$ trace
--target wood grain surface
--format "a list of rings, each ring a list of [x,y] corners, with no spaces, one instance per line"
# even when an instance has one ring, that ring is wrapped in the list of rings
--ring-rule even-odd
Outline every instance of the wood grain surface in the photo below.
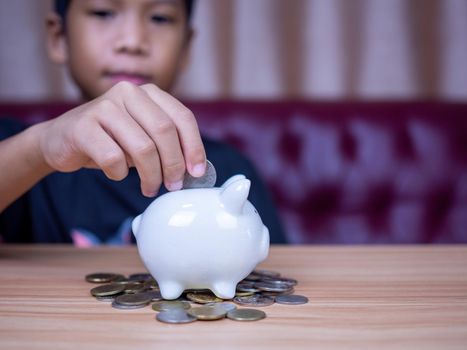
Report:
[[[86,282],[83,277],[91,272],[106,271],[128,274],[145,271],[135,247],[78,249],[68,246],[22,246],[0,245],[0,349],[263,349],[467,349],[467,246],[272,246],[267,260],[258,267],[279,271],[282,275],[297,279],[296,293],[309,297],[310,301],[307,305],[292,306],[275,304],[261,309],[267,313],[267,319],[255,322],[239,322],[226,320],[175,325],[164,324],[155,320],[155,312],[149,307],[133,310],[115,310],[106,302],[98,302],[88,292],[94,285]]]

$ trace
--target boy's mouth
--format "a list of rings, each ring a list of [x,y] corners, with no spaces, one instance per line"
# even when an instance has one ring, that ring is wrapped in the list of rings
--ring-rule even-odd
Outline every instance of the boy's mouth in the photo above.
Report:
[[[103,75],[113,83],[111,84],[115,84],[119,82],[124,81],[130,82],[136,85],[140,85],[144,84],[149,83],[152,81],[150,76],[142,74],[135,73],[119,72],[108,72]]]

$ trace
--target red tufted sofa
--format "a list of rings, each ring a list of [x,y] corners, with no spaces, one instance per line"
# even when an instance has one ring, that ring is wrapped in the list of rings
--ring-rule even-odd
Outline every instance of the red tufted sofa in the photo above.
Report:
[[[214,102],[186,102],[197,117],[202,131],[209,136],[232,143],[250,157],[270,187],[276,201],[291,243],[467,243],[467,104],[435,102],[336,102],[322,103],[287,101],[281,102],[249,102],[218,101]],[[31,122],[58,115],[73,106],[65,104],[4,105],[0,105],[0,115],[14,115]]]

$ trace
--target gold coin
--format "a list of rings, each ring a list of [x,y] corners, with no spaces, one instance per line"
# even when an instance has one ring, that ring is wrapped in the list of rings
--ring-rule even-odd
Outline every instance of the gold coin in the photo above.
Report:
[[[109,296],[121,293],[124,290],[125,286],[120,284],[116,284],[110,283],[112,284],[107,284],[95,287],[96,288],[91,289],[90,293],[94,296]]]
[[[157,281],[155,280],[149,280],[144,283],[147,288],[151,288],[150,289],[159,291],[160,289]]]
[[[86,281],[92,283],[107,283],[119,278],[124,277],[124,276],[118,274],[112,273],[102,272],[98,272],[100,273],[94,273],[86,275],[85,278]]]
[[[254,309],[240,308],[242,309],[237,309],[229,311],[227,314],[227,318],[237,321],[254,321],[262,319],[266,317],[266,315],[263,311]]]
[[[121,279],[117,279],[112,281],[112,283],[116,283],[124,285],[126,285],[131,284],[136,282],[130,281],[128,279],[124,278]]]
[[[185,301],[179,301],[175,300],[171,301],[166,300],[164,301],[159,301],[152,304],[152,309],[155,311],[164,311],[176,309],[189,309],[191,306],[189,302]]]
[[[195,317],[199,320],[216,320],[220,319],[225,318],[227,312],[224,308],[220,307],[216,307],[215,305],[213,306],[203,306],[192,308],[187,311],[187,313]]]
[[[147,289],[146,285],[142,283],[137,282],[135,283],[130,283],[125,285],[124,293],[131,294],[132,294],[144,291]]]
[[[186,296],[188,299],[196,303],[204,304],[208,303],[217,302],[221,302],[224,300],[215,296],[214,294],[210,293],[188,293]]]
[[[129,280],[137,282],[137,281],[142,282],[148,281],[154,279],[151,274],[147,273],[134,273],[136,274],[131,274],[128,278]]]
[[[117,273],[117,277],[116,277],[110,282],[115,283],[120,283],[128,281],[128,280],[124,275],[118,274]]]
[[[238,291],[235,293],[235,297],[240,297],[251,296],[255,294],[255,292],[242,292]]]

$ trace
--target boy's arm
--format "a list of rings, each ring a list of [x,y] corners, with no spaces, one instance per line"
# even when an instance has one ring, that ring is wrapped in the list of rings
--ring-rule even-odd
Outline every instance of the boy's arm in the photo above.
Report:
[[[42,178],[52,172],[53,170],[45,161],[40,151],[39,142],[39,136],[44,126],[43,122],[33,126],[14,136],[0,142],[0,162],[2,170],[0,173],[0,212],[29,189]]]

